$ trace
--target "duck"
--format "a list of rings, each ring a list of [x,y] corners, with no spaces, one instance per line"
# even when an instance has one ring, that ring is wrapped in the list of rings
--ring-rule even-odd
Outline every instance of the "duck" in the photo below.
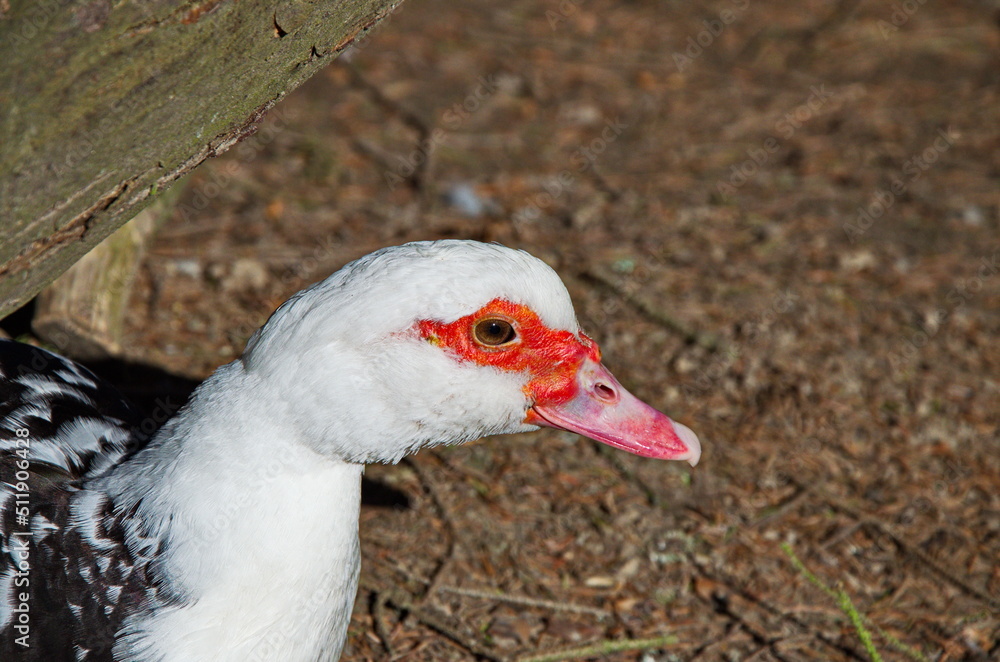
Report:
[[[337,661],[343,648],[358,585],[360,482],[366,463],[394,463],[423,448],[466,443],[485,436],[529,432],[545,427],[573,432],[641,457],[697,463],[702,449],[696,434],[628,392],[603,365],[599,345],[581,330],[567,289],[552,267],[522,250],[468,240],[438,240],[384,248],[359,259],[289,298],[249,340],[241,356],[208,376],[181,409],[151,436],[141,434],[148,422],[112,388],[74,361],[15,341],[0,341],[0,649],[3,660],[170,662],[277,660],[284,662]]]

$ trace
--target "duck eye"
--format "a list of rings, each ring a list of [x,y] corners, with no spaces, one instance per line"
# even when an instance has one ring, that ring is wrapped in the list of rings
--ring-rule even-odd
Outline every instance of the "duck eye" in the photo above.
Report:
[[[487,346],[498,346],[510,343],[515,340],[517,335],[513,326],[510,322],[504,319],[492,318],[487,318],[481,320],[476,323],[473,329],[473,334],[474,338],[479,344]]]

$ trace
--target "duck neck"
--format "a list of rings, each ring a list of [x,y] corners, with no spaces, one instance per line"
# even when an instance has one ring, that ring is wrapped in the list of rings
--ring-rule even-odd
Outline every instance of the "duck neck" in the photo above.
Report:
[[[272,398],[266,386],[235,362],[221,368],[199,388],[177,418],[167,424],[150,445],[108,479],[120,488],[115,502],[137,505],[138,521],[154,524],[156,538],[167,543],[157,567],[180,596],[185,607],[152,613],[152,627],[144,626],[147,646],[169,641],[169,650],[157,651],[166,660],[220,660],[309,659],[340,650],[356,592],[359,557],[357,536],[362,465],[321,455],[305,443],[284,412],[281,398]]]

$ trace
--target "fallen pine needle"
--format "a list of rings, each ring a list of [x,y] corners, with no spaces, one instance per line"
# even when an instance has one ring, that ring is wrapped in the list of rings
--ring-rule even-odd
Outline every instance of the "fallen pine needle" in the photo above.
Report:
[[[445,592],[464,596],[541,608],[557,611],[562,611],[588,614],[603,619],[610,618],[611,614],[609,611],[592,607],[565,602],[559,602],[503,593],[496,591],[485,591],[443,585],[437,588],[439,592]]]
[[[842,590],[835,590],[825,583],[805,566],[788,543],[782,543],[781,547],[795,568],[812,584],[833,599],[852,622],[864,647],[874,662],[883,662],[881,657],[874,645],[869,627],[876,632],[892,647],[901,652],[910,658],[919,662],[929,662],[928,658],[921,652],[905,644],[888,632],[884,630],[855,608],[848,595]]]
[[[838,589],[836,593],[839,608],[847,615],[855,629],[862,644],[872,660],[872,662],[883,662],[882,658],[875,646],[870,632],[865,625],[865,617],[859,613],[850,598],[847,592],[842,589]]]

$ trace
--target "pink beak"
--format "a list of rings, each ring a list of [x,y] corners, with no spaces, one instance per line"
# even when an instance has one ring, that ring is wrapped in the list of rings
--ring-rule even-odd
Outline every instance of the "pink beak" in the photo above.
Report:
[[[587,358],[580,367],[576,377],[578,389],[570,399],[558,404],[535,404],[529,411],[528,422],[574,432],[640,456],[657,459],[684,460],[694,466],[698,463],[701,452],[700,442],[694,432],[682,424],[677,423],[629,393],[602,364]]]

